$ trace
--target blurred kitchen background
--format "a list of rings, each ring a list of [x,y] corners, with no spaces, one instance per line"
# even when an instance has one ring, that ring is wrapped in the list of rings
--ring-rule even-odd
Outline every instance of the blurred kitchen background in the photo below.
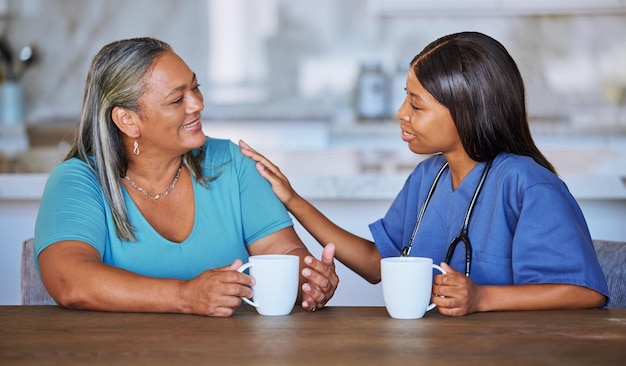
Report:
[[[466,30],[482,31],[502,41],[517,62],[526,83],[528,108],[533,134],[541,149],[552,161],[582,207],[594,238],[626,241],[626,0],[472,0],[318,0],[314,2],[275,0],[0,0],[0,161],[0,304],[18,303],[21,242],[32,235],[39,200],[48,173],[65,153],[81,107],[84,82],[92,57],[105,44],[118,39],[150,35],[168,41],[197,73],[205,99],[203,122],[207,135],[237,140],[243,138],[277,162],[291,179],[294,186],[334,221],[356,233],[370,238],[367,225],[383,215],[415,164],[424,157],[412,155],[400,139],[395,113],[403,97],[408,61],[428,43],[445,34]],[[370,285],[339,265],[342,282],[333,304],[382,304],[379,287]],[[321,253],[318,244],[299,225],[295,226],[314,255]]]

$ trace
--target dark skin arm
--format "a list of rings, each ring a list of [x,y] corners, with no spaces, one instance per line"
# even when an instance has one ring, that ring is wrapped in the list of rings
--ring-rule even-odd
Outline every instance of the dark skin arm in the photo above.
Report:
[[[374,243],[349,232],[336,225],[306,200],[295,192],[291,186],[286,176],[271,162],[242,141],[238,143],[243,154],[257,162],[256,168],[262,176],[270,182],[276,195],[309,233],[324,247],[333,243],[336,248],[335,257],[370,283],[378,283],[380,279],[380,255]]]
[[[442,262],[441,267],[448,273],[435,276],[432,300],[437,305],[440,312],[445,315],[452,316],[460,316],[476,312],[497,311],[526,310],[584,309],[602,307],[606,301],[606,297],[597,291],[585,287],[566,284],[545,284],[501,286],[478,286],[468,277]]]

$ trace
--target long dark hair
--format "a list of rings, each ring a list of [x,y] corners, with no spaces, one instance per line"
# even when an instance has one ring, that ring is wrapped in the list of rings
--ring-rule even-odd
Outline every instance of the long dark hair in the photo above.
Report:
[[[411,64],[420,83],[429,93],[450,111],[465,150],[474,161],[489,161],[501,152],[505,152],[532,157],[538,164],[555,173],[555,169],[539,150],[532,138],[527,118],[524,84],[516,63],[502,44],[496,40],[484,34],[476,32],[461,32],[442,37],[429,44],[412,60]]]

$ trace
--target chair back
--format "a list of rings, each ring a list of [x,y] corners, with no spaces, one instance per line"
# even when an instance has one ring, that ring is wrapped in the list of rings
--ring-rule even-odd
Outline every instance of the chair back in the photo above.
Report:
[[[594,240],[593,243],[601,266],[605,275],[608,284],[609,292],[609,300],[607,304],[607,308],[626,308],[626,242],[603,240]]]
[[[50,296],[46,290],[37,271],[35,264],[33,251],[34,239],[31,238],[23,242],[21,265],[21,289],[22,305],[52,305],[56,303]]]

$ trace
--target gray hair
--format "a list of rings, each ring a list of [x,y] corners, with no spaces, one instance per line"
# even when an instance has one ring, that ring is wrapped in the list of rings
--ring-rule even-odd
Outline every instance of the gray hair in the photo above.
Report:
[[[112,111],[115,106],[138,112],[140,108],[139,100],[145,91],[146,84],[144,78],[160,55],[166,52],[174,52],[169,44],[153,38],[144,37],[116,41],[103,47],[93,59],[86,81],[82,109],[79,122],[71,148],[65,159],[78,158],[90,165],[97,175],[105,196],[111,208],[117,235],[121,240],[136,241],[134,230],[130,223],[122,192],[120,180],[126,173],[128,161],[122,141],[122,135],[112,118]],[[217,177],[205,177],[202,171],[201,164],[204,154],[190,151],[183,155],[183,163],[200,183],[208,187],[207,183]]]

